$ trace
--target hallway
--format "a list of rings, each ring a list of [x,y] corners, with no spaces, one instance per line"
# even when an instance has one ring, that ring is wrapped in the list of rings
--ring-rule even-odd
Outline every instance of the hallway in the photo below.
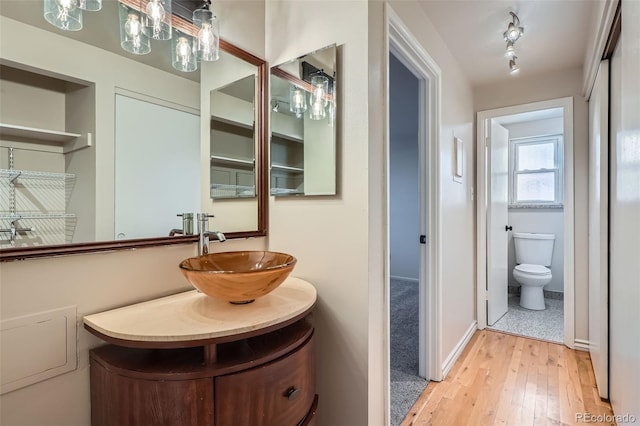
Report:
[[[516,425],[561,424],[616,424],[612,422],[594,422],[594,416],[612,415],[610,403],[601,401],[598,396],[589,354],[585,352],[572,350],[562,345],[505,334],[493,331],[477,331],[445,380],[439,383],[431,381],[401,425],[488,425],[499,424]]]

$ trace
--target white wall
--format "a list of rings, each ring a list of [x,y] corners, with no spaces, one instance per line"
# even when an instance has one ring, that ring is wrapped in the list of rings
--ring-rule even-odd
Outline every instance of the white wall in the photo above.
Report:
[[[195,244],[60,257],[4,263],[0,264],[0,320],[70,305],[78,305],[78,327],[79,365],[77,370],[1,396],[0,401],[0,425],[38,426],[51,425],[82,426],[90,424],[88,349],[102,343],[82,328],[80,316],[188,289],[189,285],[179,272],[178,264],[183,259],[195,254]],[[222,31],[224,38],[264,58],[264,1],[228,1],[222,0],[215,3],[219,14],[225,18]],[[222,245],[212,242],[212,250],[266,249],[266,238],[256,239],[227,241]],[[6,19],[0,18],[0,47],[3,55],[22,47],[10,48],[11,32]],[[145,92],[147,85],[162,84],[154,77],[142,83],[141,91]],[[110,62],[96,61],[95,65],[105,67],[105,75],[113,74],[105,66]],[[113,125],[107,130],[108,124],[99,124],[99,130],[113,133]],[[102,117],[100,113],[113,115],[113,107],[110,112],[104,110],[98,111],[98,121]],[[86,68],[93,62],[84,61]],[[47,40],[40,40],[46,46]],[[40,63],[44,58],[36,58]]]
[[[574,270],[575,290],[575,340],[588,340],[588,270],[587,266],[588,258],[588,194],[587,190],[588,176],[588,106],[582,94],[582,67],[574,68],[546,73],[524,78],[519,77],[492,84],[474,87],[474,110],[479,111],[565,97],[569,96],[573,97],[574,133],[574,230],[575,260]]]
[[[564,252],[563,209],[547,209],[533,208],[529,209],[517,208],[510,208],[508,214],[509,225],[513,227],[513,231],[508,234],[508,256],[509,286],[519,287],[520,285],[513,277],[512,272],[516,264],[515,259],[515,249],[513,234],[517,232],[550,233],[554,234],[555,238],[551,268],[552,280],[544,289],[548,291],[564,292],[564,283],[563,279],[564,265],[563,258]],[[551,118],[503,125],[509,132],[509,138],[535,137],[540,135],[563,134],[563,118]]]
[[[619,415],[627,414],[635,416],[636,422],[640,422],[640,393],[638,385],[640,381],[640,277],[640,83],[638,77],[640,73],[640,27],[635,23],[640,22],[640,2],[633,0],[622,0],[622,34],[619,46],[621,57],[614,57],[612,61],[611,114],[611,127],[613,131],[610,141],[611,180],[610,185],[610,278],[609,288],[610,336],[609,354],[610,366],[610,399],[614,412]]]
[[[389,80],[390,88],[390,150],[389,154],[390,170],[389,182],[390,186],[390,231],[389,235],[390,251],[390,276],[395,277],[408,278],[418,280],[419,274],[420,258],[419,260],[420,246],[418,236],[420,232],[420,210],[418,136],[419,83],[416,77],[395,57],[391,55]]]

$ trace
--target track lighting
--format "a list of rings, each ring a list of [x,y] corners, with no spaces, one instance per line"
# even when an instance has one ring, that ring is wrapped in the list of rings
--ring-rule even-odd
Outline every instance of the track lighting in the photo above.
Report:
[[[508,40],[505,55],[505,57],[509,58],[513,58],[516,54],[514,47],[514,43]]]
[[[517,73],[519,71],[519,67],[517,65],[515,61],[518,58],[515,56],[510,59],[509,64],[510,73],[513,74]]]
[[[503,34],[505,41],[515,42],[522,36],[524,32],[524,28],[520,25],[520,21],[518,17],[515,13],[511,12],[510,13],[512,17],[512,22],[509,23],[507,30]]]

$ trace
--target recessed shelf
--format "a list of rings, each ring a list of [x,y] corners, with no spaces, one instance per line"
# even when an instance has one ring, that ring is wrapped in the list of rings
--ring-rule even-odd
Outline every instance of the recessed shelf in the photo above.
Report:
[[[77,133],[64,132],[55,130],[38,128],[4,123],[0,123],[0,139],[15,138],[32,142],[50,142],[59,144],[63,146],[63,153],[66,154],[81,149],[92,146],[92,134],[88,133],[84,135]]]
[[[237,164],[249,165],[253,166],[255,162],[255,160],[248,160],[229,157],[220,156],[216,155],[211,155],[211,161],[234,163]]]
[[[0,123],[0,137],[15,137],[40,140],[41,141],[56,142],[63,143],[68,142],[80,137],[81,134],[57,131],[56,130],[42,129],[38,128]]]
[[[288,171],[295,172],[303,172],[304,170],[304,168],[289,166],[284,165],[272,164],[271,167],[273,169]]]

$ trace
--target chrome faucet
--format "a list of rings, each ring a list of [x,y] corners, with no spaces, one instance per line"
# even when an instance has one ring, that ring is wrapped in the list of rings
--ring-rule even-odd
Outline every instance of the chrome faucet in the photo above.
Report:
[[[197,213],[198,231],[199,236],[198,245],[198,256],[209,254],[209,245],[211,236],[221,242],[226,241],[226,237],[222,232],[218,231],[208,231],[208,219],[215,216],[205,213]]]
[[[182,229],[171,229],[169,236],[182,235],[188,236],[189,235],[194,235],[193,228],[193,219],[194,213],[183,213],[176,216],[182,217],[182,221],[183,225]]]

